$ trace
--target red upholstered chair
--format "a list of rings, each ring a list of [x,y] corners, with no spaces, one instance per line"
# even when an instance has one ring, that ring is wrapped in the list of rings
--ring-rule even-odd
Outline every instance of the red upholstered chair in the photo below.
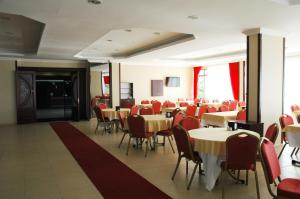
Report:
[[[288,143],[288,139],[286,134],[284,130],[284,128],[288,126],[289,125],[295,124],[294,123],[293,118],[289,115],[285,114],[281,116],[280,115],[279,121],[281,128],[281,142],[284,142],[284,145],[279,154],[278,158],[280,158],[285,148]],[[294,148],[291,154],[291,156],[293,155],[296,149],[297,148]]]
[[[152,103],[152,107],[154,114],[161,114],[161,102],[157,101],[156,101]]]
[[[206,105],[201,105],[198,112],[198,119],[201,120],[204,113],[207,113],[208,106]]]
[[[135,105],[131,107],[130,115],[133,115],[138,114],[139,109],[138,106]]]
[[[195,117],[196,112],[197,110],[197,106],[195,105],[188,105],[186,111],[186,115],[189,116]]]
[[[98,106],[101,110],[103,109],[107,109],[107,105],[103,103],[99,103]]]
[[[144,107],[139,110],[140,111],[140,115],[153,115],[153,113],[154,113],[152,108],[148,107]]]
[[[177,108],[173,110],[172,113],[172,117],[174,118],[177,113],[182,111],[181,110],[180,108]]]
[[[194,99],[194,104],[196,105],[201,102],[200,99]]]
[[[214,107],[208,107],[207,110],[208,113],[212,113],[217,112],[217,109]]]
[[[238,102],[238,105],[241,107],[245,107],[246,106],[246,102],[242,101]]]
[[[94,109],[95,114],[97,119],[97,123],[95,131],[95,135],[96,134],[99,126],[103,127],[104,128],[104,132],[108,131],[109,132],[113,131],[112,130],[112,123],[113,125],[112,121],[109,120],[109,118],[103,116],[101,108],[99,106],[95,106]]]
[[[222,198],[226,197],[225,196],[223,174],[224,176],[224,171],[231,170],[246,170],[246,184],[248,184],[248,171],[250,170],[254,172],[255,173],[255,177],[257,193],[257,198],[260,198],[259,191],[258,180],[256,168],[256,163],[257,151],[259,143],[259,139],[255,136],[244,132],[242,132],[231,136],[227,138],[226,143],[226,158],[224,162],[223,161],[221,165],[222,171],[221,175],[222,183]]]
[[[200,128],[200,120],[197,118],[189,116],[188,116],[184,118],[180,121],[180,124],[184,129],[188,131],[194,129]]]
[[[229,107],[225,105],[221,105],[223,106],[219,107],[219,111],[222,112],[224,112],[229,111]]]
[[[127,153],[127,156],[129,151],[131,138],[136,138],[139,140],[144,139],[145,141],[146,146],[145,157],[147,157],[147,155],[149,148],[149,142],[151,145],[151,138],[153,135],[153,133],[151,132],[145,132],[145,122],[143,117],[139,115],[132,115],[127,118],[127,120],[129,128],[129,135],[130,135],[128,143],[126,155]],[[143,143],[142,141],[141,143]]]
[[[176,107],[176,104],[172,102],[169,102],[168,105],[168,107]]]
[[[129,133],[127,129],[125,129],[125,116],[124,112],[118,112],[118,117],[121,125],[121,129],[124,134],[123,135],[121,140],[119,144],[119,149],[126,135]]]
[[[230,102],[227,100],[226,100],[221,103],[224,105],[229,106]]]
[[[143,100],[142,99],[141,104],[150,104],[149,100]]]
[[[155,135],[162,136],[164,137],[162,145],[164,146],[165,144],[165,138],[167,137],[173,152],[174,153],[175,153],[172,143],[170,139],[170,138],[173,134],[172,129],[166,129],[168,130],[164,130],[157,132],[157,134]],[[173,113],[173,117],[172,126],[173,127],[179,124],[182,119],[184,118],[184,114],[180,111],[178,112],[174,115]]]
[[[291,110],[292,112],[300,110],[300,106],[299,106],[296,104],[295,104],[291,106]]]
[[[159,102],[157,100],[153,99],[152,101],[151,99],[151,104],[153,104],[155,102]]]
[[[172,101],[168,101],[168,100],[164,102],[162,106],[166,108],[171,107],[176,107],[176,104],[171,102]]]
[[[238,102],[236,101],[231,101],[229,105],[229,109],[230,111],[234,111],[238,108],[237,107]]]
[[[240,110],[237,114],[236,120],[242,121],[246,121],[246,110]]]
[[[260,147],[259,153],[260,151],[260,156],[264,172],[267,185],[269,193],[275,198],[284,198],[299,199],[300,197],[300,179],[287,178],[282,180],[281,180],[280,176],[281,174],[281,170],[279,161],[277,157],[274,145],[271,141],[265,138],[262,139]],[[273,184],[274,183],[275,187],[277,184],[277,194],[275,194],[272,190],[271,184]],[[275,183],[277,179],[279,183]]]
[[[270,125],[267,130],[265,136],[267,138],[274,143],[275,143],[278,136],[279,130],[277,123],[274,123]]]
[[[172,176],[172,180],[174,180],[174,179],[182,158],[186,158],[186,160],[189,160],[195,163],[195,166],[191,177],[188,184],[187,189],[189,190],[191,184],[198,166],[202,167],[201,166],[202,161],[198,153],[193,150],[193,147],[192,140],[189,135],[187,131],[179,125],[177,125],[172,128],[172,129],[175,139],[177,147],[178,153],[178,159],[174,172]]]
[[[187,107],[189,104],[186,102],[180,102],[179,105],[181,107]]]

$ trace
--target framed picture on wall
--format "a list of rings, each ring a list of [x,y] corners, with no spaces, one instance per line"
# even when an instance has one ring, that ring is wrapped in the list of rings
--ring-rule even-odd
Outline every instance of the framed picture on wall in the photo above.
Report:
[[[151,80],[151,96],[163,96],[163,80]]]

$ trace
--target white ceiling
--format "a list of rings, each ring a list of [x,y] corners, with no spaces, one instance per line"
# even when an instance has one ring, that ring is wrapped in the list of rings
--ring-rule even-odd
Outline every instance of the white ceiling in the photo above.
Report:
[[[86,49],[113,30],[138,29],[145,29],[166,32],[193,34],[197,39],[185,42],[128,58],[115,60],[120,62],[138,64],[145,63],[191,65],[207,63],[211,60],[223,58],[229,60],[244,56],[246,39],[242,32],[246,29],[262,27],[286,33],[288,53],[300,53],[300,28],[299,24],[300,14],[300,9],[298,5],[291,6],[268,0],[228,0],[224,1],[216,0],[118,0],[103,0],[102,4],[97,6],[89,4],[84,0],[0,0],[0,12],[19,14],[35,19],[46,24],[37,57],[42,58],[69,59],[75,59],[75,55]],[[100,41],[101,49],[94,59],[103,60],[107,59],[114,60],[113,58]],[[135,40],[134,32],[130,32],[127,37],[121,36],[123,40]],[[120,35],[116,34],[111,43],[118,40]],[[192,15],[199,19],[188,19]]]

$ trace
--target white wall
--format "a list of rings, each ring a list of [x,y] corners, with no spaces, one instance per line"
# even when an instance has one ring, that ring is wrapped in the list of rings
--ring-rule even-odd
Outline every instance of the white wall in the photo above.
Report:
[[[125,65],[121,64],[121,82],[129,82],[133,83],[133,94],[136,101],[136,104],[140,104],[141,100],[146,99],[150,99],[148,100],[154,99],[158,100],[162,102],[165,100],[177,101],[178,98],[193,98],[192,84],[193,86],[193,70],[191,67],[187,68],[179,67],[165,67],[151,66],[129,65]],[[161,97],[151,97],[151,80],[164,80],[164,95]],[[180,77],[180,87],[165,87],[165,79],[169,76],[173,76]]]
[[[112,69],[110,76],[112,84],[112,91],[109,92],[111,92],[112,100],[112,107],[115,107],[120,105],[120,76],[119,63],[111,63],[111,71]]]

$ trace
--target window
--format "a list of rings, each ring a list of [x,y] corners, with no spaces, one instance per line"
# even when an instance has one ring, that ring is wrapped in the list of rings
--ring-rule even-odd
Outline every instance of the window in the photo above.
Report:
[[[226,100],[233,99],[233,95],[231,85],[229,70],[229,65],[227,64],[223,64],[221,65],[210,66],[205,70],[201,70],[199,74],[198,85],[198,98],[206,98],[211,100],[213,99],[217,99],[221,101]]]

